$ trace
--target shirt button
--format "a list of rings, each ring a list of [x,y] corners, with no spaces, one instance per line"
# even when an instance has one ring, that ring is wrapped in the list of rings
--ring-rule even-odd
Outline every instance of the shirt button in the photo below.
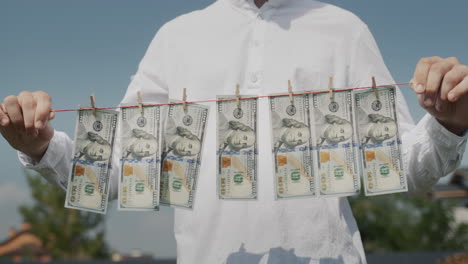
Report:
[[[256,74],[252,74],[250,79],[252,83],[256,83],[258,80],[258,76]]]

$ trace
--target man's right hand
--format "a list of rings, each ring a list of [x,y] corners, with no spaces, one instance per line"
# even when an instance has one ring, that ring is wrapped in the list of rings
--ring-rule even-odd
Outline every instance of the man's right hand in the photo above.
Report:
[[[7,96],[4,100],[3,104],[0,104],[0,132],[3,136],[13,148],[24,153],[37,162],[41,160],[48,147],[49,143],[54,135],[54,130],[49,121],[55,117],[55,112],[51,112],[51,97],[46,93],[41,91],[33,92],[22,91],[18,96],[13,95]]]

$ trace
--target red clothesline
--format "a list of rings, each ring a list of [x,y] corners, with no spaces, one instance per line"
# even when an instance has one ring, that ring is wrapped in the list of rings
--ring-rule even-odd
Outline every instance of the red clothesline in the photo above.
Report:
[[[138,105],[119,106],[103,107],[89,108],[69,109],[64,109],[52,110],[52,112],[62,112],[73,111],[86,110],[90,110],[97,109],[95,110],[115,109],[128,108],[139,107],[140,105],[136,104]],[[195,103],[205,103],[223,101],[230,101],[237,100],[237,98],[230,98],[226,99],[215,99],[209,100],[191,101],[187,101],[186,104]],[[266,95],[259,96],[245,97],[241,97],[240,100],[253,99],[264,98],[285,96],[289,96],[289,92],[284,94]],[[331,92],[328,90],[321,91],[315,91],[297,92],[293,92],[292,95],[300,95],[311,94],[326,93]],[[346,88],[342,89],[333,89],[333,92],[337,92],[354,90],[374,88],[371,86],[367,87]],[[143,107],[148,106],[161,106],[168,105],[183,104],[183,102],[174,102],[172,103],[148,104],[142,104]],[[404,85],[408,85],[411,83],[398,83],[394,84],[381,85],[375,87],[396,86]]]

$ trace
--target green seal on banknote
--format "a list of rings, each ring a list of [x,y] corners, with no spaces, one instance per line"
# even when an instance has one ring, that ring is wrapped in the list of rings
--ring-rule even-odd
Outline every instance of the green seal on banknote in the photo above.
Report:
[[[295,182],[299,181],[300,179],[300,173],[297,171],[293,171],[291,174],[291,180]]]
[[[85,186],[85,193],[89,195],[92,195],[94,192],[94,186],[90,184],[89,184]]]
[[[144,184],[142,183],[137,183],[135,186],[135,191],[139,193],[143,192],[144,190]]]
[[[243,178],[244,178],[242,174],[235,174],[233,178],[234,178],[234,182],[237,184],[241,184],[243,182]]]
[[[388,166],[384,166],[380,167],[380,174],[383,176],[388,176],[390,174],[390,170]]]
[[[182,184],[180,180],[174,180],[172,184],[173,189],[176,190],[180,190],[182,186]]]
[[[343,179],[344,174],[344,170],[341,168],[337,168],[334,170],[334,174],[335,178],[341,179],[342,177]]]

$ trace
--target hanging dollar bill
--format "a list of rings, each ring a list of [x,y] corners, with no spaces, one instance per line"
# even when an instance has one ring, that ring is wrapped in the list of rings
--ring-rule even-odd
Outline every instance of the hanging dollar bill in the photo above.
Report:
[[[218,148],[217,155],[218,160],[217,165],[217,176],[218,194],[221,199],[257,199],[257,142],[256,138],[257,112],[257,99],[245,99],[238,102],[236,100],[218,101],[217,106],[217,144]],[[234,96],[218,96],[218,99],[228,99],[237,98]]]
[[[302,196],[315,196],[315,181],[313,173],[312,157],[310,150],[312,146],[312,141],[310,125],[309,95],[293,95],[291,101],[289,96],[278,96],[270,97],[270,111],[272,131],[272,151],[273,155],[276,189],[276,198],[280,199],[282,198]]]
[[[319,179],[319,183],[320,195],[331,196],[345,196],[357,194],[360,190],[360,180],[357,168],[359,154],[358,153],[358,143],[356,145],[353,124],[352,97],[351,91],[342,91],[340,92],[334,92],[332,97],[327,93],[312,94],[315,132],[316,139],[313,149],[316,154],[316,158],[315,169]]]
[[[151,107],[144,107],[142,112],[137,108],[123,108],[121,114],[121,145],[122,149],[121,166],[121,172],[119,184],[119,210],[158,210],[159,204],[159,184],[160,166],[161,162],[159,153],[160,111],[160,106],[155,106]]]
[[[373,89],[368,89],[354,92],[355,102],[356,121],[358,125],[358,134],[361,146],[361,157],[363,168],[364,186],[366,195],[374,195],[407,191],[407,181],[405,173],[403,171],[403,164],[401,156],[401,141],[397,121],[397,112],[395,104],[396,94],[396,90],[393,86],[378,88],[378,100]]]
[[[187,104],[185,112],[182,104],[171,104],[169,107],[164,130],[163,141],[162,165],[160,191],[161,191],[160,202],[162,204],[193,209],[193,205],[199,169],[201,162],[201,155],[208,113],[208,107],[197,104]]]
[[[112,157],[112,150],[116,128],[118,120],[118,112],[105,110],[96,110],[96,117],[91,110],[79,110],[76,125],[75,138],[73,152],[72,167],[69,176],[66,196],[65,207],[100,213],[106,213],[108,201],[109,187],[109,174]]]

